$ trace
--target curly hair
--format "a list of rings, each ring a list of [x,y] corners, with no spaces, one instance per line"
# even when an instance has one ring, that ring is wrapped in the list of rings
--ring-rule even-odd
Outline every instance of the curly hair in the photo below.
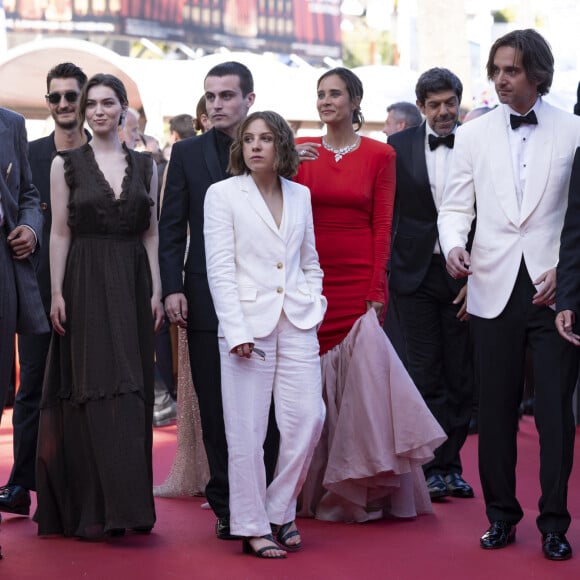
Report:
[[[537,90],[539,95],[544,95],[548,93],[552,83],[554,71],[554,58],[550,47],[546,40],[539,33],[532,29],[525,29],[512,31],[497,39],[491,47],[486,68],[488,79],[493,81],[496,72],[494,61],[497,50],[502,47],[511,47],[520,53],[521,64],[529,81],[538,84]]]
[[[251,173],[243,158],[243,137],[251,123],[257,120],[263,120],[272,132],[274,137],[275,158],[274,169],[278,175],[289,179],[296,174],[299,163],[299,157],[295,147],[293,131],[284,118],[274,111],[263,111],[250,114],[240,125],[236,138],[232,144],[230,151],[230,160],[228,168],[228,172],[233,175],[239,175]]]
[[[361,129],[364,123],[364,118],[360,106],[363,96],[363,86],[361,81],[357,75],[347,68],[341,67],[336,67],[325,72],[317,81],[317,88],[318,88],[322,80],[331,76],[337,76],[344,82],[351,102],[355,103],[358,98],[359,103],[357,107],[353,112],[352,117],[352,123],[355,127],[355,132]]]

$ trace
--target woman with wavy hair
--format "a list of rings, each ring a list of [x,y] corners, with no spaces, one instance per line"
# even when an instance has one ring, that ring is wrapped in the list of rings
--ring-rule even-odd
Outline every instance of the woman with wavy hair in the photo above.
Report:
[[[223,407],[229,458],[230,510],[230,532],[243,538],[243,551],[264,558],[282,558],[301,547],[301,538],[295,524],[296,501],[321,430],[324,416],[316,329],[324,315],[327,300],[321,295],[322,275],[315,246],[309,190],[290,180],[299,164],[290,127],[277,113],[266,111],[251,114],[242,122],[231,150],[229,171],[235,176],[212,185],[206,193],[204,230],[208,280],[219,323],[218,333],[221,363]],[[276,419],[280,435],[279,456],[274,480],[267,487],[263,449],[272,397],[275,404]]]

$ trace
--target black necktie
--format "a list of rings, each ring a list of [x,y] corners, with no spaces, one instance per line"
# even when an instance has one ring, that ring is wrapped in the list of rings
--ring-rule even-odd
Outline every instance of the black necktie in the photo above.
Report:
[[[428,140],[429,146],[431,151],[435,150],[438,146],[443,145],[449,148],[453,148],[454,144],[454,140],[455,136],[454,133],[451,133],[443,137],[430,134],[428,136]]]
[[[538,123],[537,118],[535,113],[532,109],[527,115],[522,116],[510,114],[510,122],[511,128],[515,130],[523,124],[537,125]]]

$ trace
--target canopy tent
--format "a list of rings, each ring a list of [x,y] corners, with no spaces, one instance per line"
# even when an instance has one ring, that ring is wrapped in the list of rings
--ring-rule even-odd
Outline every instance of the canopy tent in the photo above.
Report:
[[[261,55],[247,52],[224,52],[205,56],[195,60],[152,60],[123,57],[101,45],[77,39],[51,37],[20,45],[7,51],[0,59],[0,105],[16,110],[30,119],[45,119],[47,114],[44,96],[46,89],[45,82],[47,71],[59,62],[71,61],[78,65],[90,76],[98,72],[107,72],[120,77],[126,85],[131,107],[143,110],[147,120],[146,132],[160,138],[163,134],[163,120],[182,113],[193,113],[198,100],[203,92],[203,78],[215,64],[229,60],[237,60],[247,65],[254,75],[256,98],[254,110],[273,109],[290,121],[300,121],[312,126],[319,122],[316,106],[316,82],[323,70],[307,66],[289,66],[270,54]],[[395,67],[373,66],[354,69],[363,82],[365,93],[362,107],[367,123],[378,125],[384,123],[386,106],[397,100],[414,100],[413,90],[416,74]]]

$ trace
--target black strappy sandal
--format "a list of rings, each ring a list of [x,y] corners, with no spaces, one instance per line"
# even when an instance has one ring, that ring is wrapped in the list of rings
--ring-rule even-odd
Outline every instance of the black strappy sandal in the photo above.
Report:
[[[266,535],[257,537],[255,538],[261,538],[270,541],[272,545],[268,545],[256,550],[253,548],[250,542],[251,538],[244,538],[242,544],[242,550],[244,554],[252,554],[259,558],[266,559],[282,559],[286,558],[286,554],[282,555],[270,556],[264,556],[265,552],[272,550],[278,550],[280,549],[274,538],[270,533]]]
[[[289,530],[292,525],[295,521],[291,521],[287,523],[280,526],[275,524],[271,524],[272,530],[275,535],[277,543],[282,546],[289,551],[299,551],[302,547],[302,541],[295,544],[288,544],[287,540],[293,537],[301,535],[297,529],[290,531]]]

